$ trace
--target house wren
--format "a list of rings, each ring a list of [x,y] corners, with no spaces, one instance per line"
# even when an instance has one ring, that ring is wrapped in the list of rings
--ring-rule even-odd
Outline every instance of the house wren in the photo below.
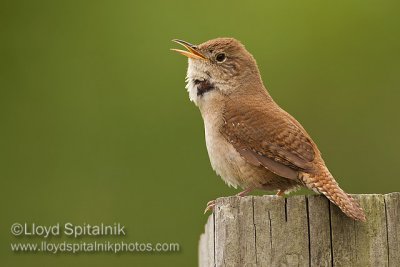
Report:
[[[240,42],[232,38],[217,38],[203,43],[197,46],[181,40],[172,40],[184,46],[187,50],[171,49],[188,57],[187,88],[190,98],[199,108],[204,121],[206,145],[212,167],[216,172],[229,186],[240,187],[244,190],[238,196],[243,196],[255,189],[271,191],[278,190],[277,195],[283,195],[302,186],[306,187],[324,195],[348,216],[356,220],[362,221],[366,220],[363,210],[355,200],[341,189],[326,166],[316,145],[306,131],[298,121],[280,107],[271,97],[263,84],[256,61]],[[215,201],[209,201],[206,211],[213,208]]]

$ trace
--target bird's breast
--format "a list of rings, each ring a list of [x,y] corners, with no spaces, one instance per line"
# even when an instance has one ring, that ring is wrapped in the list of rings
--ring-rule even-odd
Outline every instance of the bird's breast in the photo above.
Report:
[[[205,129],[205,137],[207,149],[211,165],[215,171],[229,186],[247,188],[246,173],[249,166],[236,150],[225,138],[220,132],[219,129],[224,122],[221,115],[214,113],[209,114],[203,114]]]
[[[237,186],[241,186],[240,173],[238,170],[239,165],[241,164],[243,160],[239,154],[230,143],[227,142],[221,134],[216,133],[211,129],[205,128],[205,134],[206,144],[209,157],[212,167],[219,176],[230,186],[237,188]]]

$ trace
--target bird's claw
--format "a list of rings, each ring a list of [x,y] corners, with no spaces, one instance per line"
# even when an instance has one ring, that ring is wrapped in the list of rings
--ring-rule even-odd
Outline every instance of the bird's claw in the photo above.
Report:
[[[207,205],[206,210],[205,208],[204,214],[208,212],[208,211],[212,211],[214,209],[215,205],[215,200],[212,200],[208,202]]]

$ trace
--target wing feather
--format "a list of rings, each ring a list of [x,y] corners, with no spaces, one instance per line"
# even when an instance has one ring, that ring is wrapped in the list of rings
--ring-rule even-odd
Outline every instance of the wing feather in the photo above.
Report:
[[[222,135],[230,142],[246,161],[255,166],[263,166],[272,172],[280,176],[296,180],[298,171],[312,171],[313,164],[312,163],[315,157],[314,145],[311,139],[305,131],[297,121],[287,113],[278,107],[272,109],[268,109],[251,105],[242,105],[239,110],[233,102],[228,102],[225,108],[224,117],[225,122],[221,129]]]

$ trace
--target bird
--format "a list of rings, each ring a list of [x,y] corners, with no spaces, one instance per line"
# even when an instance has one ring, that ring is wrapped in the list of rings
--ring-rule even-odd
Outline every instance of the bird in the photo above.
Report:
[[[223,179],[226,184],[235,188],[239,187],[243,189],[237,196],[246,196],[255,190],[276,191],[278,196],[283,196],[302,187],[305,187],[323,195],[342,210],[347,216],[357,221],[366,222],[365,214],[359,203],[350,195],[341,189],[333,176],[328,169],[317,146],[305,129],[298,121],[275,102],[264,85],[255,59],[240,41],[233,38],[215,38],[197,45],[178,39],[171,40],[183,46],[187,50],[171,49],[189,58],[186,79],[186,87],[190,99],[199,109],[204,122],[205,141],[211,165],[215,172]],[[208,202],[205,212],[215,207],[215,200]]]

